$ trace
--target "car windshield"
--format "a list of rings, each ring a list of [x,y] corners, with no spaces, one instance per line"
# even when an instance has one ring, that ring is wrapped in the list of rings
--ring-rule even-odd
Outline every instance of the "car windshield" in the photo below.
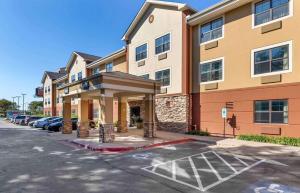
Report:
[[[42,118],[38,120],[40,121],[44,121],[50,118]]]
[[[54,122],[62,120],[62,118],[56,118],[54,119],[50,120]]]

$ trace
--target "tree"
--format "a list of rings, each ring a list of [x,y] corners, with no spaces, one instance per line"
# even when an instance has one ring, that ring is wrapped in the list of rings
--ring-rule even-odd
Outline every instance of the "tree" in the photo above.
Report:
[[[0,102],[0,112],[2,115],[3,113],[5,117],[8,110],[15,110],[16,103],[15,105],[14,103],[10,101],[5,99],[1,99]]]
[[[29,102],[28,109],[29,110],[31,114],[37,114],[35,115],[42,114],[43,114],[43,101],[32,101],[30,104]]]

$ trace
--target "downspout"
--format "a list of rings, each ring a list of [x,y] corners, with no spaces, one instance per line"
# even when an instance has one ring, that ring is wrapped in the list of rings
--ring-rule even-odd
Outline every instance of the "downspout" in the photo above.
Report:
[[[153,113],[152,111],[153,119],[152,117],[153,120],[153,122],[152,135],[154,139],[154,128],[156,123],[155,114],[156,110],[155,112],[155,105],[156,99],[155,101],[156,93],[156,82],[154,82],[154,91],[153,102],[152,106],[153,105],[152,109]]]

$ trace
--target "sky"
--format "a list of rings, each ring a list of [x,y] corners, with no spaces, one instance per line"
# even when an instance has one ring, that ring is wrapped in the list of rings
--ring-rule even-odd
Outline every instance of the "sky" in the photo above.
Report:
[[[26,104],[34,100],[39,100],[34,97],[35,88],[41,85],[41,80],[45,70],[51,71],[55,71],[60,67],[65,66],[70,56],[73,51],[79,51],[100,56],[104,56],[123,47],[124,45],[121,39],[124,33],[144,2],[144,0],[0,0],[0,99],[5,98],[11,101],[13,96],[20,96],[22,92],[26,94],[25,99]],[[201,10],[206,8],[220,1],[221,0],[172,0],[175,2],[186,3],[196,9]]]

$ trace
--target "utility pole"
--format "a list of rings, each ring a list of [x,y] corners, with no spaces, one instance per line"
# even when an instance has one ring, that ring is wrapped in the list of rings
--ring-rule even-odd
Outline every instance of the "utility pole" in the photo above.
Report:
[[[23,93],[21,94],[23,98],[23,115],[25,115],[25,102],[24,104],[25,100],[25,95],[27,95]]]

